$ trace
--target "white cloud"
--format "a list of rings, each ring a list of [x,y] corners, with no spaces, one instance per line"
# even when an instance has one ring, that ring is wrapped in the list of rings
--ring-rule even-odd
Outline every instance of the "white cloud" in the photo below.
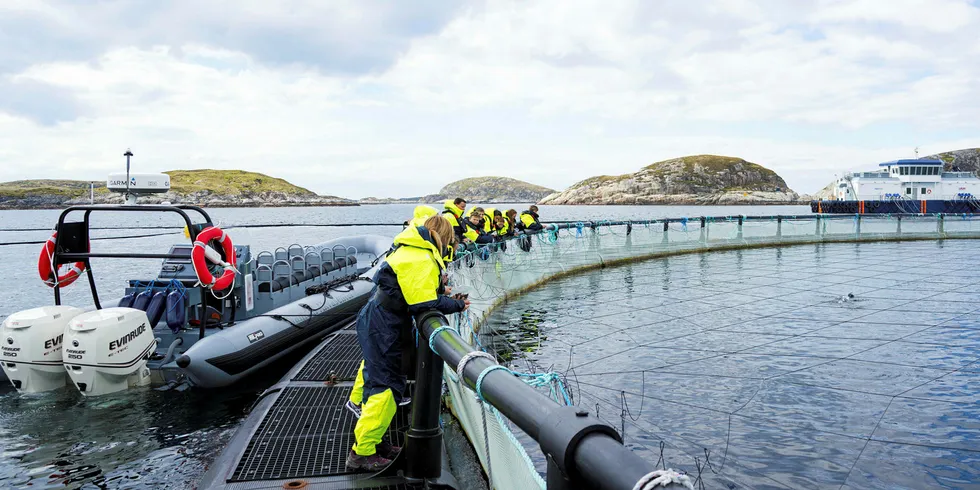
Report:
[[[20,103],[18,115],[0,113],[0,179],[66,177],[96,179],[119,166],[122,149],[132,146],[143,168],[243,168],[281,176],[320,192],[348,196],[409,196],[433,192],[451,179],[475,175],[504,174],[559,188],[594,174],[629,172],[656,160],[692,153],[719,153],[744,157],[778,170],[796,190],[812,193],[838,172],[901,156],[917,145],[938,151],[980,144],[967,136],[980,130],[980,67],[972,61],[980,49],[975,33],[980,27],[980,9],[966,1],[898,2],[765,1],[721,0],[669,5],[647,2],[556,1],[518,2],[491,0],[462,9],[438,28],[413,26],[420,19],[363,2],[355,9],[251,2],[228,11],[231,32],[252,21],[260,33],[307,29],[323,20],[337,31],[327,36],[259,48],[236,37],[203,34],[221,20],[218,7],[198,10],[159,7],[147,21],[150,35],[113,39],[95,55],[40,61],[4,75],[0,51],[0,82],[52,86],[78,99],[78,116],[45,125],[22,113],[34,106]],[[355,58],[303,52],[373,43],[389,47],[362,53],[378,60],[360,66]],[[93,15],[72,29],[92,36],[112,28],[116,10]],[[66,11],[31,2],[17,4],[60,25],[73,22]]]

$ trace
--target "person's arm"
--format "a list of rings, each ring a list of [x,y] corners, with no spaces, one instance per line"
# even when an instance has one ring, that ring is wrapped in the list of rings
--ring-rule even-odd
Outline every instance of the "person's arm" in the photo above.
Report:
[[[460,312],[466,308],[466,303],[462,300],[456,299],[443,295],[439,295],[437,299],[409,306],[409,310],[412,315],[416,315],[425,311],[434,309],[443,314],[452,314]]]

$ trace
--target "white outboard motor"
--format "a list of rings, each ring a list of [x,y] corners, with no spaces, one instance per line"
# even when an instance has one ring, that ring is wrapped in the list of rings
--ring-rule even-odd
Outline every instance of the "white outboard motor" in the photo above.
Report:
[[[68,383],[62,360],[63,335],[66,327],[71,319],[83,313],[81,309],[69,306],[45,306],[15,313],[4,320],[3,324],[0,328],[0,363],[8,378],[20,392],[29,393],[43,392],[63,387]]]
[[[139,309],[112,307],[81,314],[71,321],[65,331],[64,366],[73,382],[83,395],[96,396],[124,390],[130,387],[150,384],[150,373],[145,364],[157,345],[146,314]]]

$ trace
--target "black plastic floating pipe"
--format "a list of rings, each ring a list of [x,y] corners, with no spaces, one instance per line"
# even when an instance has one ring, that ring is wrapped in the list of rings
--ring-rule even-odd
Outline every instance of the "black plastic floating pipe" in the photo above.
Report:
[[[611,490],[631,490],[643,477],[656,470],[654,464],[644,460],[623,445],[620,437],[613,427],[599,420],[584,408],[559,405],[505,370],[497,369],[485,373],[481,386],[483,398],[537,442],[548,459],[549,474],[547,479],[549,490],[588,488]],[[454,369],[466,355],[477,351],[453,330],[444,328],[432,339],[433,332],[442,327],[448,327],[447,318],[436,312],[427,312],[417,317],[416,323],[422,335],[418,348],[428,352],[430,337],[436,354],[449,365],[447,369]],[[485,357],[473,357],[465,364],[461,380],[474,391],[479,376],[496,363]],[[417,383],[433,378],[419,374]]]

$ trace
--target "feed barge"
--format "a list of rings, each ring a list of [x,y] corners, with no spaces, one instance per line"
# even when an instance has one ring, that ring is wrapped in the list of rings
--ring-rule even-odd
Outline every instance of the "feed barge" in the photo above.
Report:
[[[811,201],[811,210],[815,213],[840,214],[972,214],[980,212],[980,180],[973,172],[951,171],[944,170],[944,162],[936,159],[903,159],[879,164],[880,170],[875,172],[861,172],[847,173],[833,184],[833,196],[829,199]]]

